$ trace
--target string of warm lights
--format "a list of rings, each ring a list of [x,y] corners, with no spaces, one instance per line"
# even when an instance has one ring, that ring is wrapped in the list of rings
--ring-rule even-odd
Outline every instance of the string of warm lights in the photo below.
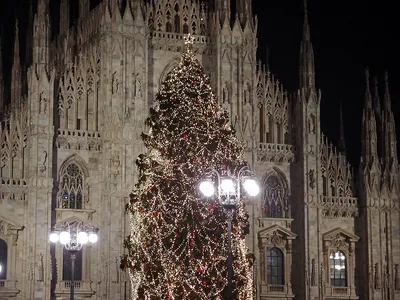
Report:
[[[158,92],[156,104],[150,111],[150,115],[146,121],[149,131],[141,135],[148,152],[140,155],[136,162],[139,170],[139,180],[125,209],[131,216],[131,234],[126,239],[124,244],[127,254],[123,257],[121,267],[129,271],[134,299],[223,299],[223,293],[227,283],[227,231],[226,218],[222,206],[215,198],[207,201],[198,197],[198,184],[203,174],[210,168],[223,171],[228,165],[232,171],[244,164],[242,147],[229,123],[229,115],[220,108],[211,89],[209,80],[188,42],[179,65],[171,71]],[[241,199],[233,221],[232,231],[235,293],[235,299],[253,299],[252,265],[254,256],[248,253],[244,238],[248,220]]]

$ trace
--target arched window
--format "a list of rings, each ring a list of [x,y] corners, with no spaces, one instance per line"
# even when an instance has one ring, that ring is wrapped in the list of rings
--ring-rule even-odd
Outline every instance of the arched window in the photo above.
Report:
[[[276,248],[272,248],[268,250],[267,255],[267,283],[271,285],[284,285],[284,257],[283,253],[280,249]]]
[[[175,33],[180,33],[180,17],[177,13],[174,18],[174,29]]]
[[[78,165],[74,163],[70,163],[62,170],[60,178],[60,195],[59,204],[61,208],[74,209],[83,209],[84,187],[84,174],[82,170]]]
[[[0,239],[0,280],[5,280],[7,276],[7,253],[8,249],[7,244],[4,240]]]
[[[67,281],[71,280],[71,254],[64,247],[63,249],[63,270],[62,279],[63,281]],[[82,250],[76,252],[75,264],[74,269],[74,280],[78,281],[82,281]]]
[[[266,178],[264,181],[264,199],[263,216],[267,218],[285,218],[287,209],[288,187],[286,179],[280,174],[277,171],[273,170]]]
[[[347,277],[346,262],[346,258],[345,254],[341,251],[332,251],[329,258],[330,258],[330,271],[331,285],[334,286],[339,286],[343,287],[347,286]]]

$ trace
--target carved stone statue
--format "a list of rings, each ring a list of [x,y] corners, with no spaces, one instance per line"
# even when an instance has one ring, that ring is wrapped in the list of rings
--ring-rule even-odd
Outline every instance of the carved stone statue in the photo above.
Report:
[[[119,155],[114,156],[111,160],[111,163],[112,173],[114,177],[117,177],[119,175],[120,159]]]
[[[250,92],[249,87],[246,87],[245,91],[244,92],[244,104],[246,104],[250,103]]]
[[[120,82],[118,78],[117,71],[115,71],[112,76],[112,94],[116,94],[119,95],[120,93],[120,88],[119,90]]]
[[[46,172],[47,155],[48,157],[47,152],[48,151],[43,151],[41,163],[39,167],[39,170],[42,174],[45,170]]]
[[[39,104],[39,113],[42,114],[46,114],[47,112],[47,105],[48,99],[45,98],[44,93],[43,91],[40,95]]]
[[[315,134],[315,117],[312,113],[308,118],[308,124],[309,134]]]
[[[223,88],[222,95],[223,93],[222,97],[223,99],[222,98],[222,103],[229,103],[229,94],[228,87],[226,86]]]
[[[138,73],[134,75],[134,86],[133,84],[134,90],[134,96],[139,98],[142,97],[142,84],[139,75],[139,73]]]
[[[314,169],[310,169],[308,174],[309,176],[309,187],[312,189],[316,188],[315,187],[315,182],[316,180],[315,175],[315,171]]]

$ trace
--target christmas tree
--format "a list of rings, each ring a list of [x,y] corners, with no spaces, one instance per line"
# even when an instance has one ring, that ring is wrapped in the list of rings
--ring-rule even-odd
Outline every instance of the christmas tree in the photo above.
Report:
[[[199,182],[211,168],[224,173],[228,167],[233,174],[246,164],[243,159],[243,149],[229,123],[228,113],[219,107],[211,88],[209,79],[202,66],[195,57],[189,36],[180,63],[167,76],[158,93],[154,107],[150,109],[150,115],[145,122],[149,127],[148,133],[143,133],[142,138],[148,152],[140,155],[136,162],[139,170],[139,180],[126,208],[131,218],[131,233],[125,240],[126,255],[122,259],[121,267],[129,272],[134,299],[224,299],[224,291],[227,285],[227,222],[223,208],[216,197],[204,199],[198,193]],[[244,238],[247,225],[247,218],[242,200],[240,199],[233,219],[232,236],[234,299],[253,299],[252,264],[253,255],[248,253]]]

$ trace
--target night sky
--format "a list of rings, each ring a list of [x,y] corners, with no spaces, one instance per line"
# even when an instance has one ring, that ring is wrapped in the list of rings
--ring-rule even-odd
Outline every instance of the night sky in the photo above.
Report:
[[[344,1],[308,0],[309,20],[315,56],[317,87],[322,90],[322,102],[321,107],[323,131],[335,145],[339,137],[339,106],[343,103],[345,135],[350,161],[356,167],[359,160],[360,147],[361,119],[365,88],[365,68],[369,66],[371,79],[378,75],[380,89],[383,99],[384,71],[389,71],[389,84],[391,89],[392,105],[397,123],[397,132],[400,132],[400,87],[400,48],[397,44],[400,36],[400,26],[395,5],[396,1],[388,0],[358,0]],[[258,38],[259,42],[258,58],[265,62],[268,47],[270,69],[283,84],[289,92],[294,92],[298,87],[298,68],[300,41],[303,23],[303,0],[254,0],[253,11],[257,13],[259,22]],[[21,57],[24,53],[24,31],[27,21],[29,0],[1,0],[0,21],[3,32],[2,36],[5,76],[10,73],[11,51],[13,40],[12,36],[16,10],[21,24]]]

